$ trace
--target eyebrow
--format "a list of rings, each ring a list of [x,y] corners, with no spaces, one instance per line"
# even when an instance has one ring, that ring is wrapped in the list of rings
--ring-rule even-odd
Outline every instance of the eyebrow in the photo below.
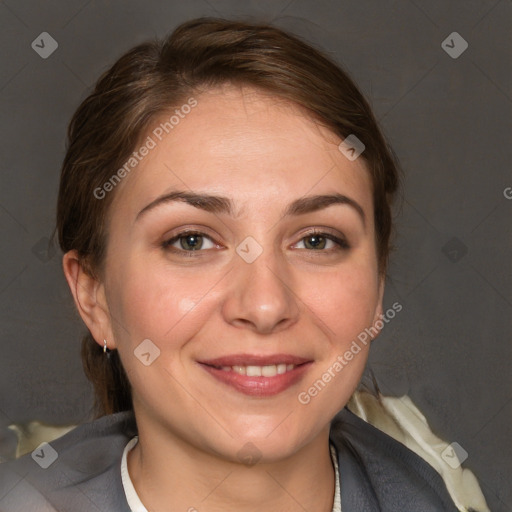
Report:
[[[225,197],[217,196],[206,194],[201,194],[183,191],[173,191],[173,192],[160,196],[143,208],[137,215],[136,220],[151,210],[163,204],[180,201],[211,213],[225,213],[232,215],[233,210],[231,200]]]
[[[205,211],[212,213],[233,215],[233,203],[229,198],[207,194],[182,191],[173,191],[173,192],[160,196],[140,210],[136,217],[136,221],[145,214],[159,206],[171,202],[180,201]],[[321,210],[336,204],[347,205],[353,208],[360,216],[364,226],[366,225],[366,217],[363,208],[354,200],[349,197],[338,193],[333,194],[308,196],[297,199],[287,206],[283,214],[283,217],[300,215]]]
[[[354,199],[342,194],[337,193],[335,194],[308,196],[300,198],[292,202],[285,210],[284,216],[299,215],[314,212],[336,204],[347,205],[353,208],[359,215],[364,225],[366,225],[366,217],[363,209]]]

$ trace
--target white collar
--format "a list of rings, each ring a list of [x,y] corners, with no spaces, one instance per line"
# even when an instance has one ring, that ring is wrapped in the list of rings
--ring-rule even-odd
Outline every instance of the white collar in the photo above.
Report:
[[[127,453],[138,443],[138,436],[134,436],[128,443],[124,449],[121,464],[121,471],[122,481],[127,501],[130,508],[131,512],[148,512],[146,508],[142,503],[138,495],[135,490],[128,471],[127,460]]]

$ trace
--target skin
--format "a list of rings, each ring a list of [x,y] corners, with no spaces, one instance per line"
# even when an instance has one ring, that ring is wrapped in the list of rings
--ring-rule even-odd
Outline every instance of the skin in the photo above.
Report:
[[[369,344],[305,406],[298,401],[299,393],[307,390],[347,349],[360,332],[380,318],[384,282],[378,272],[370,177],[361,158],[351,162],[338,150],[339,138],[312,120],[301,108],[249,88],[226,86],[197,95],[198,104],[117,187],[109,218],[109,235],[106,260],[99,279],[85,274],[74,250],[64,255],[64,271],[82,318],[100,346],[108,339],[109,348],[118,350],[133,388],[134,405],[140,441],[128,456],[128,469],[136,490],[148,510],[188,510],[193,506],[199,511],[332,511],[335,477],[328,446],[329,423],[353,394],[365,366]],[[301,381],[271,398],[248,396],[213,378],[196,361],[237,353],[264,354],[288,353],[314,360]],[[160,196],[176,189],[229,197],[233,204],[233,214],[207,212],[180,201],[163,203],[137,216],[140,211]],[[300,215],[283,216],[284,208],[301,197],[336,193],[346,195],[361,206],[365,219],[350,205],[338,204]],[[186,228],[205,232],[204,249],[185,252],[179,239],[172,244],[176,251],[161,246]],[[149,367],[142,364],[133,352],[144,339],[149,339],[160,349],[160,355]],[[254,262],[246,263],[235,249],[249,235],[264,249]],[[327,240],[320,250],[312,248],[311,227],[347,240],[349,249]],[[245,466],[237,454],[250,441],[262,456],[256,465]]]

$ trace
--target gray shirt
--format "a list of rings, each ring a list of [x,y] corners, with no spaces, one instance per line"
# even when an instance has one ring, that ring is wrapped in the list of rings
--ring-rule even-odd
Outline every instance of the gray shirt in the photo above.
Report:
[[[64,436],[41,448],[16,460],[0,464],[0,512],[130,512],[121,479],[121,460],[125,446],[137,433],[135,418],[132,411],[110,415],[79,426]],[[440,475],[422,459],[403,445],[356,416],[347,409],[342,409],[331,423],[330,440],[337,450],[342,512],[457,512]]]

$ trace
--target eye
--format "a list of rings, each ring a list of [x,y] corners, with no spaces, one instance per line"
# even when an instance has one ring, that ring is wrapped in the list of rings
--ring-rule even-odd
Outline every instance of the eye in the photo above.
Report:
[[[164,249],[171,249],[179,251],[184,251],[188,252],[211,249],[216,247],[216,245],[209,236],[201,232],[189,231],[187,232],[183,232],[170,239],[165,241],[162,245]]]
[[[346,240],[329,233],[315,231],[308,234],[304,237],[298,243],[294,245],[294,248],[318,251],[329,252],[344,249],[349,249],[350,247]]]

